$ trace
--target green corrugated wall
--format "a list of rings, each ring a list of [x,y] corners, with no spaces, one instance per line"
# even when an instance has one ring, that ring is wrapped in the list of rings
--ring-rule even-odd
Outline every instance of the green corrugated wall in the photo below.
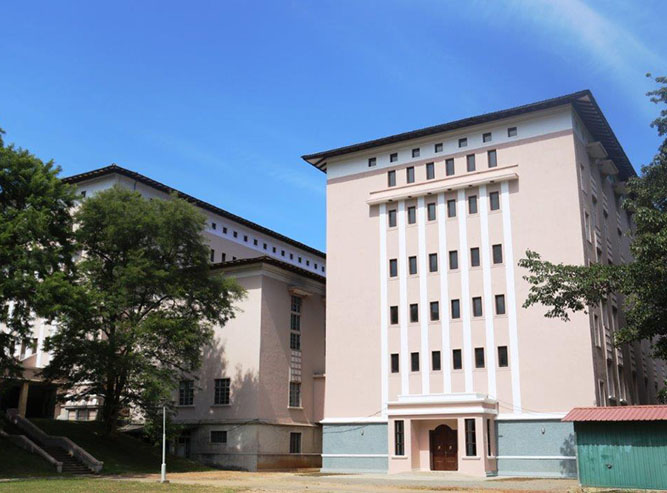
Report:
[[[667,489],[667,422],[581,422],[575,423],[577,446],[579,477],[582,486],[651,489]]]

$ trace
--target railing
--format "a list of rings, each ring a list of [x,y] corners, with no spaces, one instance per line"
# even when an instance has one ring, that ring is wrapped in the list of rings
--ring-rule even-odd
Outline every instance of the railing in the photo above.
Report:
[[[12,442],[19,447],[30,452],[40,456],[55,467],[58,473],[62,473],[62,469],[63,463],[58,461],[36,444],[27,437],[23,435],[10,435],[0,429],[0,436]]]

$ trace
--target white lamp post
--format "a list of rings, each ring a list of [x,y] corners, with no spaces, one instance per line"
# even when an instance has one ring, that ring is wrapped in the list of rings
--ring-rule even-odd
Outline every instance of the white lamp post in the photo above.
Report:
[[[160,483],[166,483],[170,482],[166,478],[166,406],[163,406],[163,430],[162,457],[161,474],[161,478]]]

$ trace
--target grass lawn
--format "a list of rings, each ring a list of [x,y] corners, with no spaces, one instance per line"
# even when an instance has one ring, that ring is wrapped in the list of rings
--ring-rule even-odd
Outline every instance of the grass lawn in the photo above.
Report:
[[[160,492],[187,493],[231,493],[235,490],[210,486],[175,484],[162,484],[155,482],[122,481],[101,479],[54,479],[48,480],[41,479],[35,480],[15,481],[0,483],[0,493],[88,493],[92,492],[99,493],[131,493],[135,492],[148,493]]]
[[[22,449],[14,444],[10,441],[0,437],[0,478],[9,478],[33,476],[52,476],[57,474],[55,468],[40,457]]]
[[[104,462],[103,474],[159,473],[161,462],[161,448],[152,446],[140,440],[121,433],[117,433],[107,437],[102,434],[102,423],[97,421],[85,422],[66,421],[43,419],[32,419],[33,422],[48,434],[67,437],[83,448],[97,459]],[[207,466],[182,458],[171,456],[167,456],[167,472],[183,472],[211,470]]]

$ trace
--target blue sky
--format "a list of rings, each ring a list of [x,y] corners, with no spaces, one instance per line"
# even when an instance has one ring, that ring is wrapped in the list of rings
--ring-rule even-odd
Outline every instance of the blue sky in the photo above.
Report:
[[[657,111],[643,94],[653,86],[644,73],[667,74],[664,0],[584,2],[580,0],[538,1],[337,1],[205,2],[142,1],[64,2],[3,2],[0,35],[0,126],[7,131],[6,140],[26,147],[43,159],[54,159],[68,176],[115,162],[315,247],[325,249],[325,176],[299,159],[300,155],[552,97],[586,88],[591,89],[636,168],[650,160],[660,140],[648,125]]]

